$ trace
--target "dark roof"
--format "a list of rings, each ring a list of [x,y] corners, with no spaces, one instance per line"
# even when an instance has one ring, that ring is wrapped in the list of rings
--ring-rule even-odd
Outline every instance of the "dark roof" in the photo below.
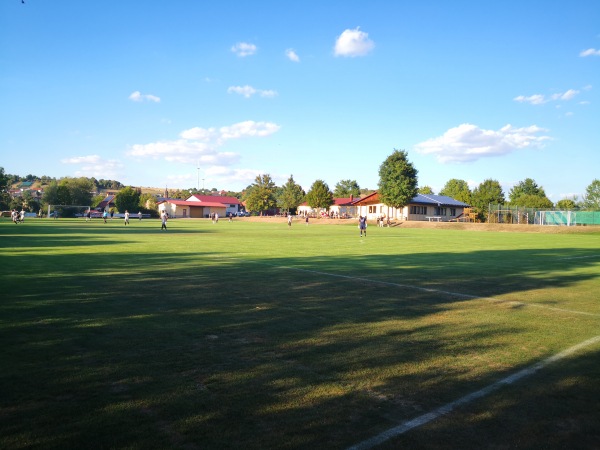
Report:
[[[423,204],[432,204],[442,206],[458,206],[465,207],[470,206],[467,204],[447,196],[428,194],[417,194],[411,201],[410,203]]]
[[[417,194],[408,204],[421,204],[441,206],[449,206],[468,207],[469,205],[447,196],[428,194]],[[367,196],[354,200],[353,204],[375,204],[379,202],[378,193],[377,191]]]

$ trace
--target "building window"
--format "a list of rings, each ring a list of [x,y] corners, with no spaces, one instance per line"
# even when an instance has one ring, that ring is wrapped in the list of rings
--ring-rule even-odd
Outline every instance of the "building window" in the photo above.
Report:
[[[412,205],[410,209],[410,214],[421,215],[426,215],[427,213],[427,207],[425,206]]]
[[[447,214],[447,208],[443,207],[436,207],[435,210],[435,215],[440,216],[446,216]]]
[[[456,208],[452,208],[450,209],[451,215],[452,216],[456,216]]]

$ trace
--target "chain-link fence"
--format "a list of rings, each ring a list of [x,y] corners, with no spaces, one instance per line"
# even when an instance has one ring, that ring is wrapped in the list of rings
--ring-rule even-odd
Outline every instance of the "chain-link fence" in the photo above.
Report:
[[[498,204],[494,205],[489,205],[488,218],[488,223],[525,224],[552,225],[573,226],[600,225],[600,211],[562,210],[553,210],[529,208]]]

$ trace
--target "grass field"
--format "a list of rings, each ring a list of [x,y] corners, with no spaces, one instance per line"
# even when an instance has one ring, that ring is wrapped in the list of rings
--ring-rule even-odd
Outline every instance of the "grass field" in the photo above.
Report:
[[[482,232],[453,229],[368,227],[368,238],[360,238],[355,222],[336,226],[296,223],[289,229],[285,220],[257,222],[244,221],[170,220],[168,232],[160,231],[160,220],[133,221],[127,228],[121,222],[31,219],[19,226],[0,219],[0,448],[79,449],[345,449],[491,385],[581,343],[600,336],[600,230],[581,233]],[[383,442],[379,448],[441,449],[600,448],[600,344],[599,340],[421,426]]]

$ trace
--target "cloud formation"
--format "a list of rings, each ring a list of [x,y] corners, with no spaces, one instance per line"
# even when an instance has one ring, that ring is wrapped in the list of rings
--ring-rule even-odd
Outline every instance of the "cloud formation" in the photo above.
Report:
[[[134,91],[129,97],[130,100],[135,102],[139,102],[148,101],[158,103],[160,102],[160,98],[154,95],[150,94],[143,94],[139,91]]]
[[[288,59],[294,62],[300,62],[300,59],[298,55],[295,51],[294,49],[287,49],[285,52],[286,55]]]
[[[150,157],[156,159],[163,159],[170,162],[191,163],[199,162],[217,166],[227,166],[237,163],[241,157],[237,153],[219,151],[219,148],[225,144],[227,140],[251,137],[266,137],[278,131],[280,126],[271,122],[246,121],[219,128],[206,128],[196,127],[182,131],[180,135],[180,139],[168,141],[161,141],[145,144],[135,144],[129,148],[127,155],[137,158]]]
[[[548,97],[542,94],[535,94],[530,96],[526,96],[520,95],[514,98],[513,100],[520,103],[528,103],[534,105],[538,105],[546,103],[553,101],[568,101],[573,99],[581,91],[570,89],[563,93],[557,93],[553,94]]]
[[[256,53],[257,49],[256,45],[249,43],[241,42],[237,43],[231,47],[231,51],[239,57],[245,57],[250,56]]]
[[[266,90],[256,89],[248,85],[243,86],[232,86],[228,88],[227,93],[236,93],[245,97],[245,98],[249,98],[256,94],[260,95],[262,97],[267,97],[271,98],[277,95],[277,92],[273,90]]]
[[[85,156],[78,156],[69,158],[65,158],[60,161],[64,164],[79,165],[81,166],[75,173],[76,176],[82,176],[100,178],[114,179],[118,176],[120,171],[124,166],[120,161],[111,159],[107,160],[102,158],[98,155],[87,155]]]
[[[579,56],[581,57],[594,56],[600,56],[600,49],[589,48],[589,49],[581,51]]]
[[[361,31],[358,26],[356,29],[345,29],[337,39],[335,44],[334,51],[335,56],[352,57],[363,56],[369,53],[375,46],[374,42],[368,38],[368,33]]]
[[[522,128],[516,128],[509,124],[496,131],[482,129],[472,124],[466,123],[450,129],[441,136],[430,139],[415,146],[415,150],[423,154],[434,154],[440,163],[452,163],[471,162],[486,157],[500,156],[512,153],[517,150],[543,147],[544,141],[549,140],[549,136],[539,134],[548,131],[534,125]]]

